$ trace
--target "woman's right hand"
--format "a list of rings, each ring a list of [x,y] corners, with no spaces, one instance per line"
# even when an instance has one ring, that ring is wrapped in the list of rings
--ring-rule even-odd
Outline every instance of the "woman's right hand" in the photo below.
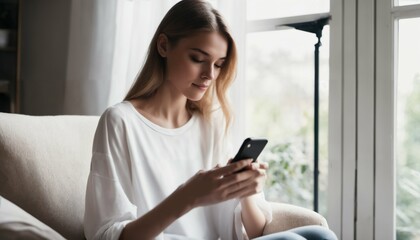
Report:
[[[177,189],[189,202],[191,207],[196,207],[214,204],[235,198],[240,198],[255,194],[255,186],[249,184],[249,178],[258,178],[258,172],[238,173],[236,172],[251,164],[252,159],[246,159],[248,160],[243,160],[221,167],[218,165],[212,169],[207,171],[201,170],[192,177]]]

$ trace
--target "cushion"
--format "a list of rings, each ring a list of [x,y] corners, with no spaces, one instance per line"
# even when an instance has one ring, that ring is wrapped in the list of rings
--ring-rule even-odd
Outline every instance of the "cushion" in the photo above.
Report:
[[[328,228],[327,220],[321,215],[311,210],[301,207],[283,203],[279,203],[271,202],[271,206],[272,210],[273,218],[272,222],[267,225],[264,230],[264,235],[292,229],[298,227],[310,225],[319,225]]]
[[[0,197],[0,239],[26,239],[30,240],[45,239],[58,239],[56,240],[64,239],[61,235],[43,223],[20,208],[11,202],[4,198]]]
[[[12,202],[59,233],[67,239],[84,239],[83,228],[83,220],[86,186],[89,170],[93,139],[99,117],[95,116],[33,116],[17,114],[0,113],[0,195]]]

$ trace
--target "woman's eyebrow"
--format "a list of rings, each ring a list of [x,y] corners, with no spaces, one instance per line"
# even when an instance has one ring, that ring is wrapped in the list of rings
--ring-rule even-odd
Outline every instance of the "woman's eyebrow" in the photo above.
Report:
[[[210,56],[210,54],[203,50],[198,48],[189,48],[192,50],[197,51],[207,56]],[[218,58],[222,60],[226,59],[226,57],[225,57],[221,57],[223,58]]]

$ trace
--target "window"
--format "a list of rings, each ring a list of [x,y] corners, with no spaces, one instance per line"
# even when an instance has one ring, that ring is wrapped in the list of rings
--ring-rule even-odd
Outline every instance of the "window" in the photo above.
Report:
[[[396,113],[396,123],[395,127],[396,133],[396,194],[396,223],[397,239],[416,239],[420,238],[420,165],[420,58],[420,49],[418,45],[420,42],[420,18],[398,19],[397,36],[398,40],[396,46],[398,54],[396,59],[397,67],[396,83],[397,89],[396,99],[397,103]]]
[[[376,188],[376,217],[376,233],[377,239],[388,238],[392,237],[398,240],[413,239],[420,239],[420,208],[420,154],[419,148],[420,140],[420,68],[420,49],[418,45],[420,41],[420,1],[406,0],[393,1],[389,0],[377,4],[379,15],[377,26],[378,31],[377,68],[377,106],[378,111],[376,132],[380,135],[377,139]]]
[[[290,18],[277,18],[281,17],[292,17],[296,24],[309,16],[303,14],[324,12],[329,10],[329,1],[321,0],[305,5],[298,1],[257,1],[247,0],[247,12],[249,21],[246,48],[246,136],[267,137],[269,142],[260,159],[269,163],[270,165],[265,193],[267,198],[272,201],[289,203],[313,209],[314,203],[314,92],[314,45],[318,40],[315,34],[297,30],[292,28],[278,29],[280,24],[285,23],[286,19],[290,25]],[[329,28],[325,25],[321,42],[319,72],[320,93],[319,112],[319,191],[318,201],[320,213],[325,215],[326,208],[328,150],[327,144],[328,126],[329,46]],[[325,15],[311,16],[314,20]],[[261,18],[271,18],[278,17],[267,21]],[[273,29],[269,31],[261,31],[261,29]]]
[[[420,0],[396,0],[396,6],[403,6],[407,5],[420,4]]]
[[[247,19],[252,20],[274,18],[279,18],[311,14],[329,12],[329,0],[310,0],[312,1],[303,0],[247,0]]]

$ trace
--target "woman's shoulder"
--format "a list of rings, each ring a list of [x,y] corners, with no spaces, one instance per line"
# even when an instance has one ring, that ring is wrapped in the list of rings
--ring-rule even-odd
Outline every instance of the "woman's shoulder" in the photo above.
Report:
[[[101,116],[101,119],[105,119],[108,121],[114,122],[118,122],[123,121],[126,117],[130,109],[128,104],[130,104],[129,102],[125,101],[121,102],[120,102],[106,108],[106,109]]]

